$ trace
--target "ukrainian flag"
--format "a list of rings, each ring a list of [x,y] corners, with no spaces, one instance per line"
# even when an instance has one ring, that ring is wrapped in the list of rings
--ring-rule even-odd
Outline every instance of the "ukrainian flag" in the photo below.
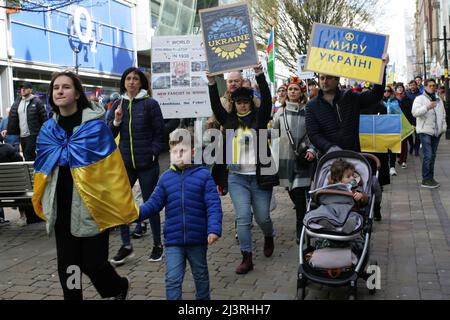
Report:
[[[414,128],[403,113],[400,107],[397,99],[393,99],[395,100],[391,100],[388,102],[384,101],[384,104],[388,111],[388,114],[399,114],[401,115],[402,125],[402,141],[412,134],[413,132],[414,134]]]
[[[359,134],[361,149],[362,152],[386,153],[388,149],[395,153],[401,153],[402,131],[402,114],[390,114],[388,115],[360,115],[360,127]]]
[[[43,124],[37,140],[37,158],[35,162],[34,191],[32,200],[34,208],[38,216],[47,221],[47,219],[43,211],[42,200],[48,178],[56,166],[69,165],[75,186],[91,216],[97,224],[100,231],[119,225],[131,223],[138,218],[138,210],[134,200],[126,171],[120,152],[108,127],[100,120],[93,120],[82,123],[69,139],[64,130],[52,119]]]

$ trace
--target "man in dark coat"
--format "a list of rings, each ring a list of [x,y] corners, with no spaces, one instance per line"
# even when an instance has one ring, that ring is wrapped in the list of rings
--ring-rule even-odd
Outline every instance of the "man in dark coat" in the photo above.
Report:
[[[12,135],[20,135],[20,142],[24,156],[26,161],[34,161],[36,156],[35,150],[36,148],[36,139],[42,125],[47,119],[47,114],[45,108],[40,99],[32,94],[33,91],[32,84],[28,82],[24,82],[21,86],[21,90],[20,92],[21,98],[15,101],[11,108],[7,130],[7,134]]]
[[[324,154],[330,151],[341,149],[350,150],[360,152],[359,133],[359,124],[360,110],[378,102],[383,98],[384,88],[386,80],[384,76],[382,85],[375,85],[373,89],[365,92],[360,93],[349,90],[344,92],[339,89],[339,77],[321,74],[319,78],[320,89],[317,97],[309,101],[306,108],[306,126],[308,137],[315,147],[319,149],[320,153]],[[386,65],[389,60],[388,56],[384,56],[383,61]]]

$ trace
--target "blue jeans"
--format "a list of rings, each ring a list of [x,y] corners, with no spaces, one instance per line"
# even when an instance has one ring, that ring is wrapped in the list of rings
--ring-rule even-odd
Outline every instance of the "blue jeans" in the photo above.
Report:
[[[139,184],[141,189],[143,201],[148,200],[156,186],[159,176],[159,165],[155,165],[154,167],[146,170],[140,170],[140,171],[128,168],[126,168],[131,187],[132,189],[137,180],[139,180]],[[153,216],[149,220],[152,231],[153,237],[153,245],[161,245],[161,230],[160,215],[158,214]],[[122,242],[123,246],[127,246],[131,245],[130,236],[130,230],[129,225],[121,225],[120,227]]]
[[[433,136],[426,134],[421,133],[419,136],[422,146],[423,157],[422,168],[422,176],[424,180],[434,179],[434,166],[436,157],[437,149],[439,144],[440,136],[438,137]]]
[[[197,300],[210,300],[209,276],[207,262],[207,245],[201,245],[197,246],[188,246],[184,247],[172,246],[165,248],[166,256],[166,272],[165,276],[166,290],[166,296],[167,300],[182,300],[182,285],[185,273],[186,265],[186,260],[189,262],[195,284]]]
[[[233,204],[235,212],[237,225],[237,232],[241,251],[252,252],[252,237],[251,233],[252,213],[252,208],[257,223],[263,232],[265,237],[274,236],[274,230],[272,221],[270,215],[270,203],[272,194],[272,190],[263,190],[258,187],[256,175],[245,175],[230,173],[228,182],[229,186],[229,191]]]

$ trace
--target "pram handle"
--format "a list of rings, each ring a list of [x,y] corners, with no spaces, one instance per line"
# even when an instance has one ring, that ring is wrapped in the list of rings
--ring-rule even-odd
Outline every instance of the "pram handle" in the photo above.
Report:
[[[338,195],[347,196],[353,198],[353,193],[350,191],[345,191],[333,189],[323,189],[318,191],[313,195],[314,201],[316,201],[317,202],[320,197],[321,196],[326,194],[327,195]]]
[[[379,159],[375,156],[371,154],[367,153],[362,153],[360,154],[366,158],[366,159],[371,160],[376,164],[377,171],[379,171],[381,167],[381,163]]]

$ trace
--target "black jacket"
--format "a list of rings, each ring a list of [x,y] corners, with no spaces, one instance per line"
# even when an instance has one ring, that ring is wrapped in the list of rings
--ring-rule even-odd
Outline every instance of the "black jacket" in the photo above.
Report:
[[[47,119],[47,114],[44,105],[38,97],[35,97],[28,102],[27,109],[27,121],[29,130],[31,135],[38,135],[41,128],[43,124]],[[7,130],[9,135],[20,135],[20,128],[19,123],[18,108],[22,99],[17,99],[12,106],[10,112],[8,126]]]
[[[332,106],[324,99],[322,90],[320,90],[318,96],[308,102],[306,109],[306,128],[308,136],[313,145],[324,155],[332,146],[337,146],[345,150],[360,152],[359,133],[359,125],[360,109],[368,107],[380,101],[383,97],[385,82],[385,77],[382,85],[375,85],[373,90],[360,93],[349,90],[344,92],[339,90],[334,99]]]
[[[252,119],[248,122],[251,124],[249,127],[256,130],[257,144],[256,156],[257,166],[257,172],[258,183],[261,188],[265,188],[262,186],[267,183],[269,188],[279,183],[278,176],[275,177],[274,172],[266,175],[261,174],[261,168],[269,167],[269,165],[261,162],[261,155],[259,151],[260,139],[260,133],[259,129],[267,129],[267,125],[270,120],[272,108],[272,102],[270,90],[266,81],[264,74],[256,75],[256,80],[260,89],[261,95],[261,103],[259,108],[254,108],[252,112]],[[216,84],[209,86],[209,92],[211,105],[214,115],[219,123],[226,129],[231,129],[236,130],[240,126],[234,105],[232,112],[228,113],[222,106]],[[267,147],[267,157],[271,158],[270,149]]]
[[[416,120],[414,116],[413,118],[412,111],[413,101],[409,99],[409,98],[406,94],[405,96],[396,98],[399,100],[400,104],[399,104],[402,111],[405,116],[410,123],[415,126],[416,124]]]
[[[20,155],[11,145],[7,144],[1,144],[0,142],[0,163],[13,162],[19,162],[23,161],[22,157]]]

